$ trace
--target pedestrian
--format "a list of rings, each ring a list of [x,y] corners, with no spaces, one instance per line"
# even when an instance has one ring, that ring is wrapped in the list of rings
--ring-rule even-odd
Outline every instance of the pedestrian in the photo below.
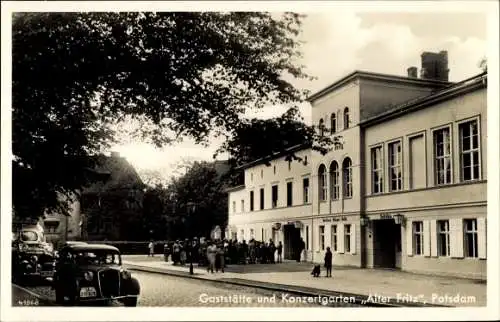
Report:
[[[305,247],[305,243],[302,237],[300,239],[298,253],[297,251],[296,258],[297,262],[299,262],[301,261],[301,257],[303,250],[304,252]]]
[[[214,273],[217,250],[217,249],[214,243],[210,242],[209,241],[209,245],[207,248],[207,255],[206,255],[209,264],[207,268],[207,272],[209,272]]]
[[[275,259],[276,247],[273,240],[271,239],[270,238],[269,247],[269,251],[270,261],[273,265],[275,263]]]
[[[177,265],[178,262],[180,262],[180,244],[179,240],[176,240],[174,244],[173,243],[172,260],[174,265]]]
[[[279,243],[277,247],[277,257],[278,263],[282,263],[282,254],[283,246],[281,241],[279,241]]]
[[[330,249],[330,247],[327,247],[324,260],[325,262],[326,273],[326,277],[332,277],[332,255],[333,255]]]
[[[148,258],[149,256],[154,257],[154,244],[153,240],[151,240],[148,246],[149,250],[149,253]]]

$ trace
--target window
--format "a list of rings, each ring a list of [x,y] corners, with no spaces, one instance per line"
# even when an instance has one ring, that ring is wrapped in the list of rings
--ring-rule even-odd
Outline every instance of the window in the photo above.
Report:
[[[303,203],[305,204],[309,203],[309,178],[304,178],[303,181]]]
[[[333,113],[331,115],[331,133],[336,133],[336,115],[337,114]]]
[[[276,165],[274,165],[273,168],[273,173],[276,174]]]
[[[319,194],[320,201],[326,201],[327,199],[327,176],[326,169],[325,165],[321,164],[319,168],[318,175],[318,180],[319,188],[320,196]]]
[[[263,210],[264,208],[264,188],[261,188],[260,191],[260,210]]]
[[[319,121],[319,134],[320,136],[324,136],[324,121],[325,120],[321,119]]]
[[[465,257],[478,258],[478,247],[477,224],[477,219],[464,219],[464,239]]]
[[[321,250],[324,250],[325,248],[325,226],[321,225],[323,226],[319,226],[319,246]]]
[[[59,227],[59,222],[44,222],[45,229],[47,233],[57,233],[58,225]]]
[[[244,201],[242,198],[241,203],[241,212],[244,212],[245,210],[244,205]]]
[[[371,153],[372,179],[372,193],[374,194],[383,192],[383,176],[382,153],[382,147],[376,147],[371,149]]]
[[[424,244],[423,243],[423,222],[419,221],[421,222],[413,222],[413,248],[414,246],[413,253],[416,255],[423,255]]]
[[[293,184],[292,182],[288,182],[287,185],[287,206],[292,206],[293,204]]]
[[[261,178],[263,178],[263,169],[261,169],[261,173],[260,174]]]
[[[250,211],[254,211],[254,191],[251,191],[250,194]]]
[[[437,220],[438,238],[437,242],[438,250],[438,255],[441,256],[450,256],[450,234],[449,221],[447,220],[439,220],[438,222]]]
[[[306,246],[306,250],[309,250],[309,226],[306,226],[306,242],[305,240]]]
[[[254,239],[255,235],[254,233],[254,229],[250,229],[250,239]]]
[[[253,173],[251,173],[250,176],[252,183],[253,181]]]
[[[351,198],[352,196],[352,163],[350,158],[346,158],[343,162],[343,176],[344,180],[343,187],[343,196],[346,198]]]
[[[401,162],[402,164],[401,142],[400,141],[396,142],[388,144],[389,156],[389,169],[390,191],[398,191],[402,190],[402,167]]]
[[[334,161],[333,161],[330,166],[330,171],[331,191],[331,196],[332,200],[336,200],[339,199],[340,193],[339,171],[339,169],[338,162]]]
[[[344,227],[344,242],[345,252],[347,253],[351,252],[351,226],[350,224],[346,224]]]
[[[277,207],[278,199],[278,187],[279,186],[276,185],[272,186],[272,208],[276,208]]]
[[[308,159],[306,155],[304,158],[304,165],[307,165],[308,163]]]
[[[461,181],[467,181],[476,180],[480,179],[479,152],[480,151],[479,146],[478,121],[474,120],[459,125],[460,143],[461,167]]]
[[[345,129],[349,128],[350,124],[349,111],[348,107],[345,107],[344,112],[344,129]]]
[[[451,183],[451,145],[450,128],[445,128],[438,130],[434,131],[434,166],[435,184],[439,185],[443,184],[447,184]]]
[[[233,201],[233,206],[232,204],[233,209],[233,213],[236,213],[236,203],[237,202]]]
[[[332,225],[331,228],[331,243],[332,251],[335,252],[338,250],[337,229],[337,225]]]
[[[288,162],[288,170],[291,171],[291,165],[292,161],[290,159]]]

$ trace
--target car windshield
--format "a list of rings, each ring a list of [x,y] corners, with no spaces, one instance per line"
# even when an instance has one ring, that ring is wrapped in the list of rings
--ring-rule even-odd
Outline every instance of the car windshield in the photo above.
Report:
[[[114,252],[92,251],[78,251],[73,254],[75,260],[77,264],[82,265],[120,265],[121,263],[119,254]]]
[[[36,232],[32,231],[24,231],[22,232],[21,233],[21,240],[24,241],[37,241],[38,239],[38,235]]]

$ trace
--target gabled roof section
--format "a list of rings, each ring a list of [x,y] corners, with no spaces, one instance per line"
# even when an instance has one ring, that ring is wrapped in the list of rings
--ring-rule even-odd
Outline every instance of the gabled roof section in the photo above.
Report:
[[[451,85],[430,95],[413,99],[397,106],[385,112],[370,118],[360,123],[360,126],[369,126],[400,116],[401,114],[427,107],[453,98],[459,95],[461,95],[483,88],[487,88],[487,72],[482,73],[457,83]]]
[[[412,78],[401,76],[370,72],[357,70],[343,77],[332,84],[312,95],[306,99],[308,102],[312,103],[316,100],[345,85],[359,78],[389,82],[396,83],[402,83],[415,86],[432,87],[440,88],[447,86],[454,83],[445,81],[425,79],[416,78]]]
[[[238,166],[234,169],[238,170],[242,170],[261,164],[278,158],[288,153],[301,151],[306,149],[311,148],[311,144],[305,143],[304,144],[300,144],[287,148],[284,150],[280,152],[276,152],[272,154],[265,157],[260,158]]]
[[[143,189],[145,186],[135,169],[125,158],[116,155],[108,156],[101,155],[97,157],[97,165],[94,170],[95,172],[103,175],[101,180],[93,183],[84,189],[82,193],[94,193],[110,191],[114,191],[128,189]]]

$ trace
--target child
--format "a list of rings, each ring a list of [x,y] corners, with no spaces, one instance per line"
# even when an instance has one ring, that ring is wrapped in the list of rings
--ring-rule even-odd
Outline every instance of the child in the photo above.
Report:
[[[324,260],[325,260],[326,276],[327,277],[332,277],[332,253],[330,249],[330,247],[327,247]]]

